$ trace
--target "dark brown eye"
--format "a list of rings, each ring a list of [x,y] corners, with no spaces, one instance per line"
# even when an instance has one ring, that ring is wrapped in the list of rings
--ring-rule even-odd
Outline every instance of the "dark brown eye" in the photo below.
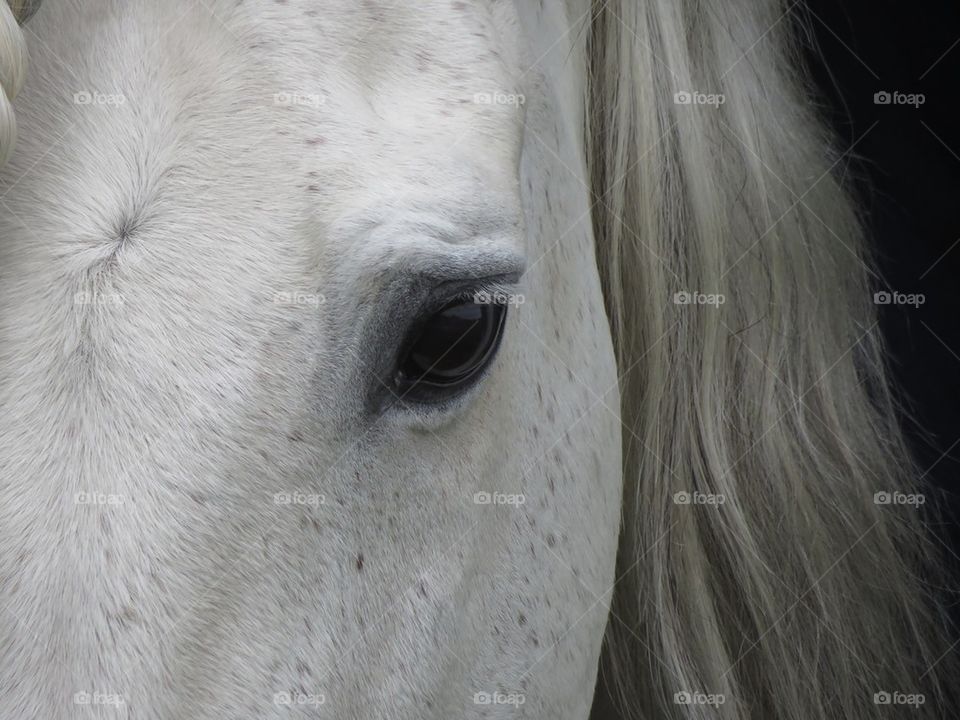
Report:
[[[506,305],[497,303],[483,303],[461,298],[448,303],[418,326],[399,364],[397,382],[401,395],[411,400],[437,400],[465,389],[488,365],[499,347],[507,311]]]

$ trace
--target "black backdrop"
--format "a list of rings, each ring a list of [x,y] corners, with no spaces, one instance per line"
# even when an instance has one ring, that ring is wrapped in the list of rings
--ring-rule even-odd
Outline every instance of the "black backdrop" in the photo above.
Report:
[[[940,489],[951,520],[939,527],[941,539],[956,556],[960,556],[960,397],[960,162],[960,3],[955,0],[809,0],[793,9],[812,26],[810,61],[819,90],[824,114],[840,138],[841,150],[851,149],[846,177],[860,198],[881,277],[877,289],[924,295],[923,305],[880,305],[880,328],[888,345],[898,392],[910,411],[901,419],[933,495]],[[885,105],[876,93],[889,93],[891,102]]]

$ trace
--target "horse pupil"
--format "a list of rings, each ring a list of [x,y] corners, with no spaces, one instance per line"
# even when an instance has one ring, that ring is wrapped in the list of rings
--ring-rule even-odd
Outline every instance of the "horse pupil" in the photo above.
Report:
[[[428,320],[401,367],[402,374],[409,381],[421,385],[447,387],[459,384],[469,379],[483,368],[497,346],[506,307],[496,304],[481,304],[471,301],[456,301],[447,305]]]

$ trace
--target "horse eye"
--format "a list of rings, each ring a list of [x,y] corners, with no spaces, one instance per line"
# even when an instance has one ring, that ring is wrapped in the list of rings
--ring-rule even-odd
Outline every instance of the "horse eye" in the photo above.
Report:
[[[418,401],[436,401],[465,389],[491,362],[500,344],[507,312],[506,305],[497,303],[480,303],[472,299],[461,298],[449,302],[418,325],[410,340],[405,344],[406,350],[399,362],[396,383],[402,398]]]

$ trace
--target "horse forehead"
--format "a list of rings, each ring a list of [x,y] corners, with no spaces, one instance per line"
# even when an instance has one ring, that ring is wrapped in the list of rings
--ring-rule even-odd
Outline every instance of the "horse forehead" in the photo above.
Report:
[[[398,4],[393,0],[346,0],[328,3],[320,13],[312,0],[292,0],[268,12],[265,4],[253,15],[265,25],[269,45],[285,48],[279,80],[269,87],[286,107],[292,135],[303,143],[313,191],[311,215],[340,229],[379,224],[387,218],[467,237],[487,224],[520,227],[518,169],[526,107],[523,66],[526,51],[513,2],[437,0]],[[349,232],[327,233],[328,241],[342,249],[354,246]]]
[[[456,166],[470,153],[482,164],[515,170],[521,143],[526,98],[523,93],[525,48],[515,4],[504,0],[419,0],[413,3],[390,0],[333,0],[318,8],[315,0],[258,1],[238,4],[221,0],[221,4],[198,3],[191,12],[199,19],[186,33],[167,33],[161,42],[146,37],[159,62],[173,62],[172,71],[179,79],[198,72],[198,64],[185,45],[207,46],[213,62],[202,62],[205,88],[219,83],[224,102],[233,105],[241,92],[254,104],[268,99],[292,112],[288,122],[314,125],[316,141],[334,164],[339,159],[354,162],[353,168],[338,166],[340,172],[375,167],[375,159],[432,167],[443,175],[442,159]],[[163,6],[158,12],[172,17],[178,14]],[[155,35],[149,21],[142,22],[148,35]]]
[[[35,67],[21,105],[25,129],[20,160],[27,168],[64,134],[83,139],[59,150],[60,163],[73,172],[54,176],[38,167],[15,187],[10,202],[27,195],[40,199],[24,211],[41,218],[40,205],[66,195],[72,199],[43,222],[62,219],[83,232],[50,229],[51,243],[72,248],[127,236],[130,227],[142,236],[190,220],[192,243],[243,215],[248,236],[288,236],[305,213],[321,225],[364,213],[372,204],[399,209],[434,206],[448,220],[469,204],[517,213],[517,172],[525,107],[519,25],[512,2],[337,0],[318,5],[314,0],[197,3],[185,8],[156,0],[105,1],[54,6],[35,17],[35,27],[47,40],[37,51]],[[94,103],[70,103],[50,121],[43,116],[51,95],[60,100],[78,91],[93,91]],[[99,94],[124,99],[125,103],[99,103]],[[68,58],[72,71],[65,76],[62,58]],[[115,61],[105,62],[104,46]],[[273,202],[272,213],[259,211]]]
[[[348,0],[328,4],[319,15],[313,2],[301,0],[284,4],[286,11],[272,21],[276,44],[288,46],[290,88],[278,87],[280,98],[297,103],[296,89],[305,90],[304,102],[321,106],[316,118],[319,127],[332,132],[330,154],[340,147],[351,160],[367,148],[365,165],[379,179],[386,171],[374,160],[382,160],[399,170],[409,167],[418,174],[427,166],[440,178],[462,164],[465,156],[472,156],[469,166],[475,174],[479,166],[515,172],[526,100],[522,92],[521,37],[513,3],[485,1],[425,0],[415,3],[397,3],[390,0]],[[292,27],[310,28],[294,37],[288,30]],[[442,180],[445,188],[452,178]]]

